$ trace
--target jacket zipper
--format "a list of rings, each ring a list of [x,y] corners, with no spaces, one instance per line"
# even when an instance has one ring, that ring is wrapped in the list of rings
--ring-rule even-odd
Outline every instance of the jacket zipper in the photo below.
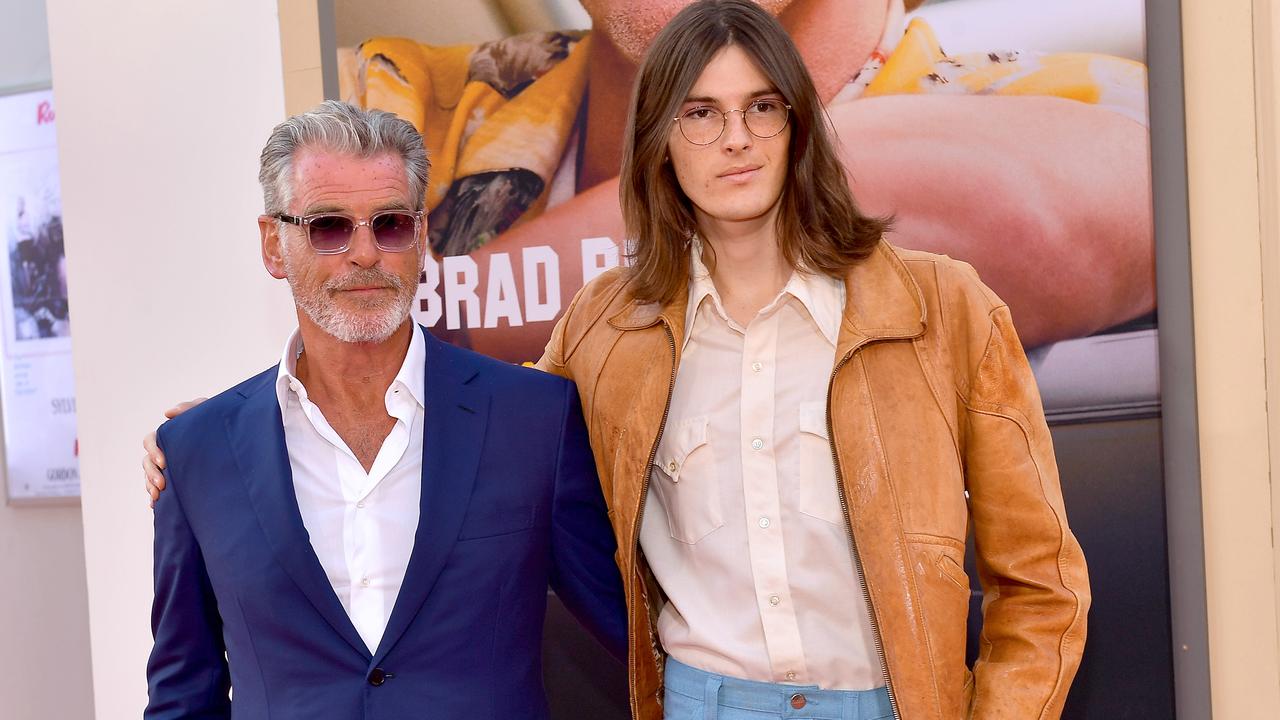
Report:
[[[675,340],[670,326],[664,321],[663,325],[668,341],[671,357],[671,372],[662,419],[644,470],[640,492],[640,502],[633,530],[633,544],[631,550],[631,564],[634,574],[636,569],[641,525],[652,472],[652,467],[668,417],[677,373]],[[636,671],[628,672],[629,677],[630,693],[633,720],[638,720],[638,701],[636,689]],[[628,622],[629,643],[633,647],[636,643],[635,632],[635,623]],[[632,607],[636,606],[635,590],[633,590]],[[652,646],[652,636],[648,639]]]
[[[863,566],[854,535],[849,507],[835,443],[834,429],[831,417],[832,405],[832,394],[837,373],[848,361],[857,349],[856,347],[842,357],[833,369],[829,382],[827,401],[827,415],[826,419],[829,441],[841,507],[846,524],[852,557],[857,571],[873,632],[875,648],[881,665],[894,720],[902,720],[893,689],[886,657],[884,652],[882,636],[863,571]]]

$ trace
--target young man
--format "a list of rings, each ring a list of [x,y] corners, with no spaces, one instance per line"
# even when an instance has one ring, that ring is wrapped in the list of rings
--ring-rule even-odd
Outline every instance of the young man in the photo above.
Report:
[[[858,213],[828,134],[822,104],[797,50],[773,16],[747,0],[702,0],[683,10],[658,36],[637,78],[619,188],[629,237],[635,239],[631,266],[603,275],[580,292],[557,326],[539,366],[577,382],[617,540],[630,613],[631,700],[636,718],[868,718],[1057,717],[1082,654],[1089,594],[1084,558],[1066,522],[1049,435],[1033,379],[1006,306],[964,264],[940,256],[894,249],[880,239],[886,223]],[[986,598],[980,656],[971,672],[964,657],[969,585],[963,567],[966,534],[973,531]]]
[[[549,582],[573,613],[619,657],[625,652],[625,614],[610,532],[573,384],[443,344],[410,321],[409,314],[425,252],[422,201],[429,166],[420,136],[410,124],[387,113],[330,102],[278,125],[264,148],[260,174],[267,208],[258,220],[264,266],[293,290],[299,326],[285,344],[280,363],[160,427],[170,489],[156,502],[154,646],[148,666],[149,700],[145,718],[515,718],[539,720],[548,717],[541,676],[541,631]]]

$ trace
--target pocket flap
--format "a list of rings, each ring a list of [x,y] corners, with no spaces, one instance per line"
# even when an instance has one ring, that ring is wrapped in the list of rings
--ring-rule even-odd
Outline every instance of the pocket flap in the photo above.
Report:
[[[494,507],[472,508],[467,512],[458,536],[458,541],[505,535],[528,530],[536,525],[538,517],[537,509],[532,506],[516,506],[512,507]]]
[[[829,441],[829,434],[827,425],[826,408],[825,402],[809,402],[800,404],[798,412],[800,432],[811,434]]]
[[[687,458],[693,451],[707,442],[707,430],[709,421],[707,416],[699,416],[670,424],[665,430],[654,459],[654,465],[674,482],[678,482],[680,474]]]

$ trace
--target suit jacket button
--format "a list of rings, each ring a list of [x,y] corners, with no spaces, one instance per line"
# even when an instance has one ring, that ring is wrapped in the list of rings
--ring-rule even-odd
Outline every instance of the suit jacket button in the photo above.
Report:
[[[383,685],[387,677],[387,675],[382,668],[375,668],[370,673],[368,677],[368,682],[374,687]]]

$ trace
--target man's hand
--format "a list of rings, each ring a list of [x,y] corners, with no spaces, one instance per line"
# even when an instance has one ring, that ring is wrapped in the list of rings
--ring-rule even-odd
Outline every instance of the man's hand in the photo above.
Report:
[[[156,432],[152,430],[143,438],[144,456],[142,462],[146,490],[149,496],[149,505],[152,509],[166,485],[163,473],[165,466],[165,457],[156,442]],[[181,403],[165,411],[164,415],[167,419],[171,419],[204,402],[207,398],[201,397]]]

